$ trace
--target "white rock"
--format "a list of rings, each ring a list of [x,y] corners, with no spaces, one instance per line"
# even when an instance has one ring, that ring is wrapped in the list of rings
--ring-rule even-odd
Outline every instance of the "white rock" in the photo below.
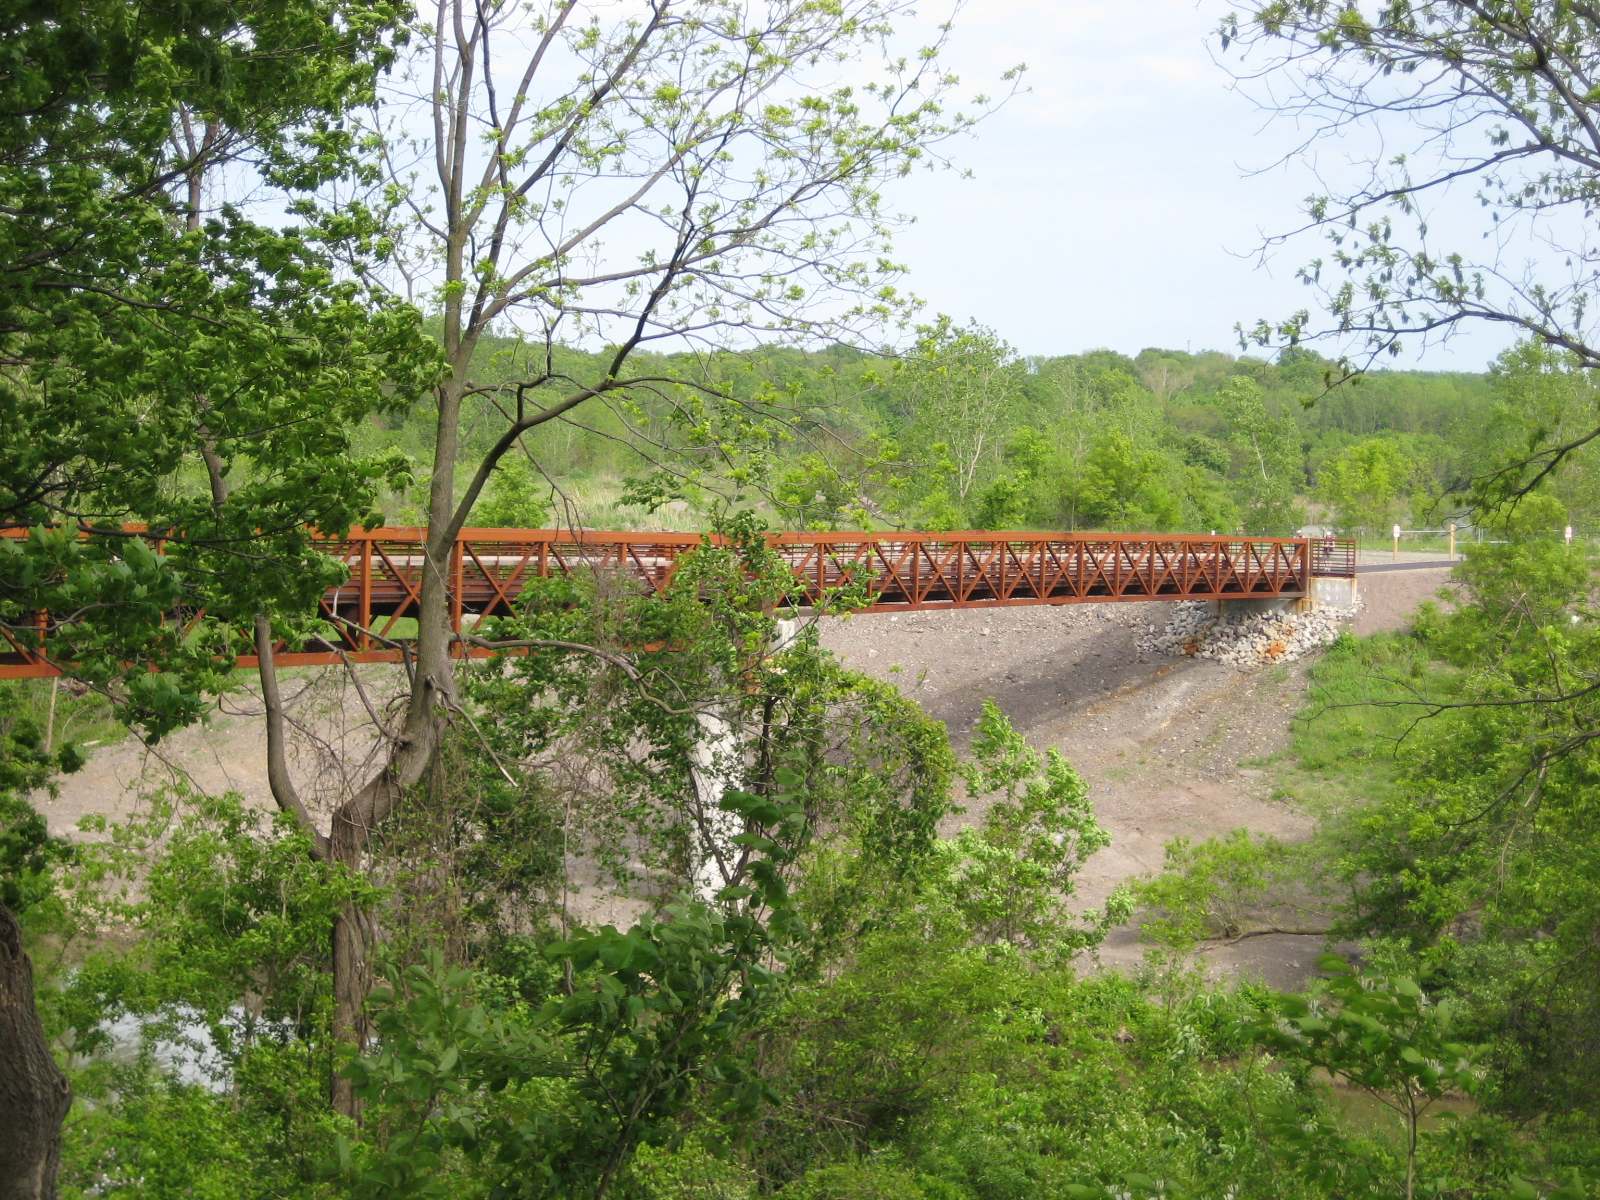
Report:
[[[1206,601],[1178,602],[1165,628],[1157,633],[1153,629],[1136,643],[1141,651],[1197,656],[1234,665],[1247,666],[1291,660],[1336,639],[1342,622],[1351,619],[1357,610],[1320,607],[1300,614],[1279,612],[1234,612],[1217,615]]]

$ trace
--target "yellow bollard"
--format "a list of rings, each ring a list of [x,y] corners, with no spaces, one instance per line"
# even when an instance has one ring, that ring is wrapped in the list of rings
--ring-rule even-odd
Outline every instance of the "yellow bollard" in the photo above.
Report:
[[[1393,561],[1399,562],[1399,545],[1401,532],[1401,528],[1398,523],[1393,526]]]
[[[1449,560],[1453,562],[1456,557],[1456,532],[1457,528],[1456,523],[1452,521],[1449,524],[1448,530],[1449,534]]]

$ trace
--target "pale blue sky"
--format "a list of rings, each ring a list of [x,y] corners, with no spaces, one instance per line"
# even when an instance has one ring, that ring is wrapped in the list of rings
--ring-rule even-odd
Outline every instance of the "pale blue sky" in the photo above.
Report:
[[[921,174],[889,194],[896,205],[919,219],[897,239],[901,258],[912,267],[911,285],[935,310],[988,323],[1025,354],[1064,354],[1102,345],[1131,354],[1146,346],[1237,351],[1233,325],[1285,315],[1316,300],[1295,278],[1296,268],[1321,250],[1314,237],[1278,250],[1264,267],[1254,257],[1264,234],[1295,227],[1299,202],[1317,186],[1304,160],[1269,170],[1298,140],[1288,122],[1270,120],[1229,80],[1211,33],[1231,5],[1205,0],[974,0],[958,16],[949,58],[971,91],[990,84],[1011,64],[1026,62],[1028,94],[1018,96],[955,152],[976,178]],[[1416,364],[1431,369],[1481,369],[1506,342],[1503,332],[1483,330],[1428,350]],[[1317,168],[1335,178],[1344,167],[1339,150],[1322,150]]]

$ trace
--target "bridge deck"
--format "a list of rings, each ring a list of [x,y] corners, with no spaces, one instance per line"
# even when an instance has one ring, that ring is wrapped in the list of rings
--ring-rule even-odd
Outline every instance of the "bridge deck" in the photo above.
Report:
[[[1304,597],[1314,576],[1354,577],[1355,543],[1346,541],[1190,535],[963,533],[786,533],[770,535],[771,544],[793,570],[795,585],[786,600],[800,608],[816,603],[826,592],[855,582],[865,585],[874,611],[1154,600]],[[702,544],[700,534],[471,529],[463,531],[447,565],[452,622],[458,630],[482,617],[508,614],[530,579],[577,571],[615,572],[658,594],[668,586],[681,556]],[[338,662],[342,654],[361,661],[397,660],[400,653],[374,638],[395,638],[407,629],[399,623],[417,614],[424,564],[424,529],[380,528],[326,542],[327,551],[347,564],[348,580],[325,595],[321,608],[341,632],[335,642],[281,656],[286,665]],[[57,675],[50,662],[13,644],[0,657],[0,679]]]

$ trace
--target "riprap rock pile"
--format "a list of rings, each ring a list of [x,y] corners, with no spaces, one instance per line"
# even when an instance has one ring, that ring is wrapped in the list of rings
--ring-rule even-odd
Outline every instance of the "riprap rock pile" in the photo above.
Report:
[[[1137,643],[1142,651],[1199,656],[1242,667],[1291,660],[1332,641],[1339,635],[1341,623],[1354,615],[1354,611],[1320,606],[1301,613],[1235,611],[1218,615],[1207,601],[1185,601],[1174,604],[1174,612],[1163,630],[1153,631]]]

